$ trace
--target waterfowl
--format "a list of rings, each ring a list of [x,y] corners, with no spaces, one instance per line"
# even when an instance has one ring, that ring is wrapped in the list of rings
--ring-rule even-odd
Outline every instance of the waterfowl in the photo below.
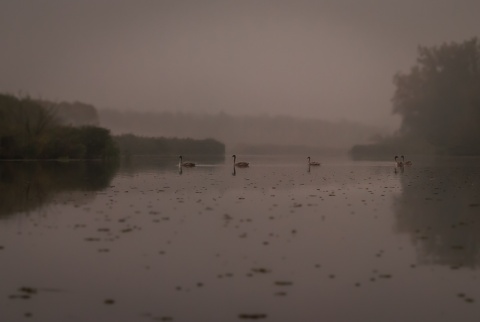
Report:
[[[234,155],[236,154],[232,155],[234,161],[232,162],[234,162],[234,166],[241,167],[249,167],[249,163],[247,162],[236,162],[236,155]]]
[[[306,158],[308,159],[308,165],[311,166],[319,166],[322,165],[318,162],[314,161],[309,161],[311,160],[310,156]]]
[[[394,156],[396,157],[394,158],[396,163],[396,166],[399,167],[403,167],[404,165],[405,164],[401,161],[396,160],[400,158],[398,156]]]
[[[405,161],[405,157],[402,155],[401,157],[404,164],[408,166],[412,165],[413,164],[412,161]]]
[[[179,166],[184,167],[195,167],[196,165],[195,163],[189,162],[183,162],[183,158],[180,154],[179,158],[180,162],[179,160]]]

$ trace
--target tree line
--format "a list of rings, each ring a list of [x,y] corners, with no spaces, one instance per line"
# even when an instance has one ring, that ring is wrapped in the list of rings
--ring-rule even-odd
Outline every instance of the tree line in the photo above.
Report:
[[[382,156],[386,154],[392,154],[402,151],[406,153],[452,155],[480,155],[480,40],[476,37],[460,43],[453,42],[431,47],[419,46],[417,62],[408,73],[398,73],[394,76],[393,81],[396,88],[392,99],[393,107],[393,113],[401,116],[402,120],[401,126],[395,135],[381,138],[375,144],[354,146],[351,151],[354,156]]]
[[[126,135],[113,136],[108,129],[98,126],[99,122],[97,111],[92,105],[79,102],[69,103],[65,102],[57,103],[44,100],[36,100],[29,97],[20,98],[9,94],[0,94],[0,159],[107,159],[116,158],[122,153],[130,155],[143,154],[169,155],[182,153],[211,155],[226,153],[224,144],[213,139],[197,140],[192,139],[141,137],[130,134]]]
[[[302,118],[284,115],[235,115],[224,112],[214,113],[188,113],[177,111],[146,111],[99,109],[100,124],[110,129],[114,134],[131,133],[145,137],[187,137],[197,139],[214,138],[219,140],[227,145],[227,150],[238,152],[242,147],[283,146],[284,152],[290,147],[303,147],[325,149],[341,149],[345,152],[355,144],[370,142],[371,137],[380,133],[388,133],[387,127],[384,129],[347,121],[332,122],[319,119]]]

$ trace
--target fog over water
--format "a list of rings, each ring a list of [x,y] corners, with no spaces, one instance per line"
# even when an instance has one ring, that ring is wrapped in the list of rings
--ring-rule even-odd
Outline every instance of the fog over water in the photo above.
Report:
[[[182,321],[249,321],[253,320],[281,322],[300,321],[394,321],[478,322],[479,303],[480,241],[478,211],[480,207],[480,158],[435,158],[415,159],[415,166],[395,167],[391,161],[352,161],[345,158],[322,158],[320,166],[308,166],[304,157],[243,156],[237,160],[250,162],[250,168],[234,168],[232,159],[194,159],[198,166],[192,168],[177,167],[177,157],[125,159],[120,165],[104,162],[3,162],[0,174],[0,237],[0,320],[9,322],[38,321],[58,322],[71,321]]]
[[[175,111],[205,113],[225,112],[235,115],[287,115],[336,121],[347,120],[396,128],[400,119],[391,115],[392,77],[398,71],[407,71],[415,62],[417,45],[431,46],[454,41],[460,42],[475,36],[480,28],[480,2],[467,0],[381,1],[180,1],[57,1],[53,0],[27,1],[4,0],[0,5],[0,37],[2,44],[0,55],[0,91],[25,94],[52,100],[83,101],[101,108],[143,111]]]

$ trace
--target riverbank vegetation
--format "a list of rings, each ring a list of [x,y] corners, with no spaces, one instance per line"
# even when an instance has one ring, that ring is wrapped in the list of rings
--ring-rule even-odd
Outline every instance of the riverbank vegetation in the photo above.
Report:
[[[357,158],[390,156],[400,152],[408,154],[467,155],[480,155],[480,41],[477,37],[461,43],[455,42],[432,47],[419,47],[417,62],[408,73],[398,73],[393,77],[396,88],[392,101],[393,105],[393,113],[402,116],[402,122],[399,131],[394,135],[379,138],[375,144],[354,146],[351,151],[352,155]]]
[[[53,104],[48,104],[28,98],[20,98],[6,94],[0,94],[0,159],[99,159],[114,158],[119,154],[109,130],[93,125],[86,125],[76,127],[62,124],[61,120],[57,115],[57,107]]]
[[[78,102],[70,103],[63,102],[57,103],[44,100],[34,100],[28,97],[20,98],[6,94],[0,94],[0,159],[116,159],[120,154],[129,155],[176,155],[180,154],[197,155],[225,155],[225,145],[213,139],[172,138],[158,137],[142,137],[129,134],[113,136],[108,129],[98,126],[99,122],[97,111],[92,105]]]

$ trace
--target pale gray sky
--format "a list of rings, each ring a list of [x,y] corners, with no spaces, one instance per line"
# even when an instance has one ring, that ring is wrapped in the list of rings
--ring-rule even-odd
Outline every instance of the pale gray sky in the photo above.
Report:
[[[186,1],[136,0],[0,0],[0,92],[21,93],[52,100],[81,101],[103,108],[170,111],[225,112],[235,114],[280,114],[331,120],[345,119],[371,124],[395,125],[399,120],[391,116],[392,78],[397,71],[407,71],[415,63],[418,45],[430,46],[453,41],[461,42],[480,34],[480,1],[476,0],[315,0],[225,0],[213,1],[191,0]]]

